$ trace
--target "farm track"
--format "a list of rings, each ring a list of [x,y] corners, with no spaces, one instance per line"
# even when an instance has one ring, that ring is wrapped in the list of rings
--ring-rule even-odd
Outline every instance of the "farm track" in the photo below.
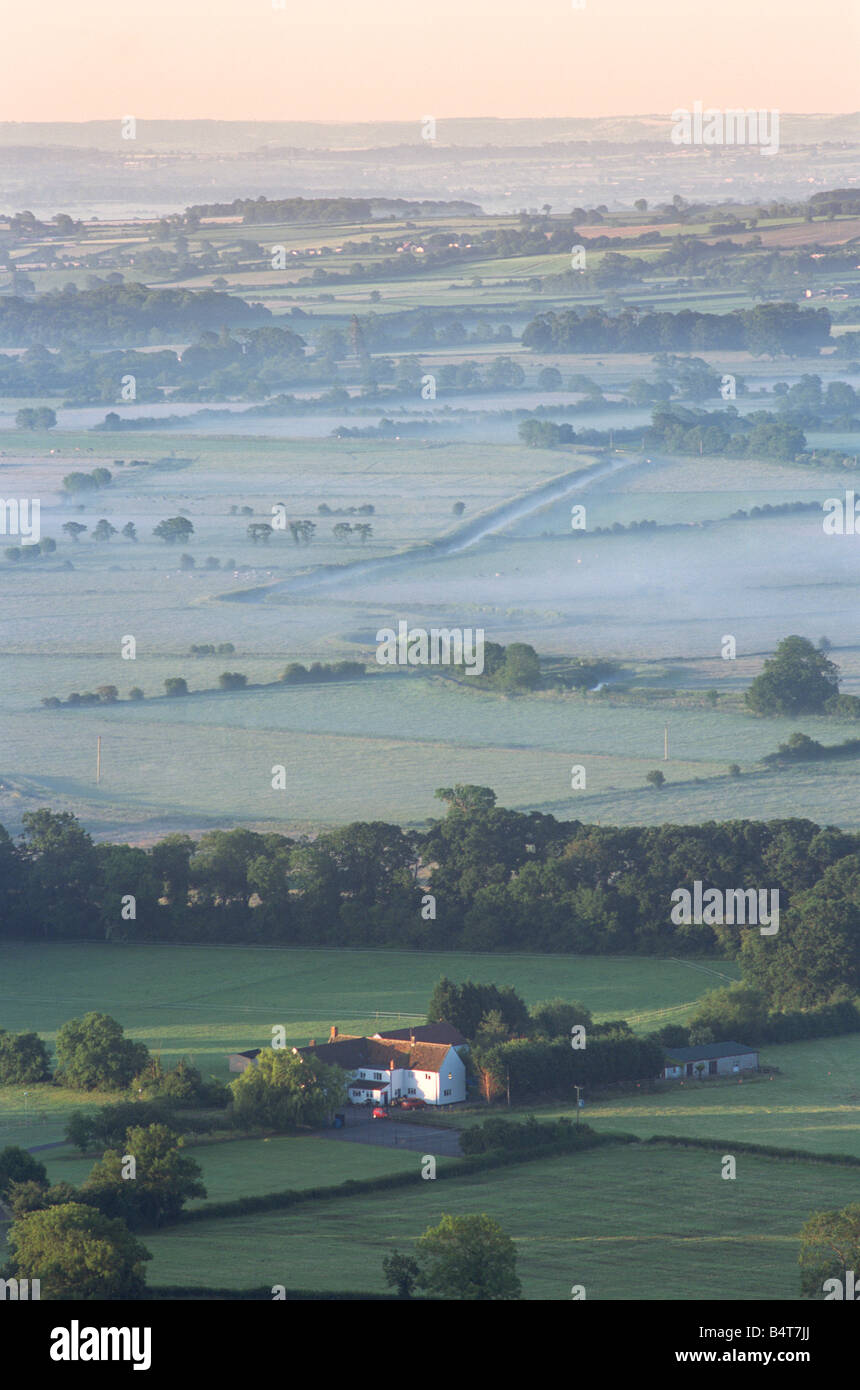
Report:
[[[457,555],[513,524],[551,504],[582,492],[601,479],[624,471],[649,465],[651,460],[624,458],[620,460],[610,459],[572,473],[566,473],[491,508],[446,536],[431,542],[425,542],[395,554],[364,561],[358,560],[340,565],[319,566],[304,575],[248,590],[216,596],[215,602],[264,602],[337,588],[354,581]]]

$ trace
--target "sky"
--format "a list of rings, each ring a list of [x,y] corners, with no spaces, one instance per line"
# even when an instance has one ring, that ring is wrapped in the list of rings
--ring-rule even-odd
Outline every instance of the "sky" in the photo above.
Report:
[[[0,121],[74,121],[121,118],[356,121],[488,116],[511,117],[662,114],[693,105],[841,113],[860,108],[860,0],[723,0],[705,5],[692,0],[583,0],[529,0],[144,0],[5,0],[0,58]]]

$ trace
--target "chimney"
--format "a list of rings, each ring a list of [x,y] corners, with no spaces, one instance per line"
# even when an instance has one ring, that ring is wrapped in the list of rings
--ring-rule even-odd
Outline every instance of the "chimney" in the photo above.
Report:
[[[392,1071],[395,1069],[395,1058],[391,1057],[389,1060],[389,1070]]]
[[[330,1037],[329,1041],[333,1042],[337,1039],[338,1035],[338,1028],[336,1025],[332,1025],[330,1029]]]
[[[311,1047],[315,1047],[315,1039],[310,1039],[309,1042],[308,1046]]]
[[[410,1031],[410,1046],[411,1048],[415,1046],[415,1038],[414,1031]]]

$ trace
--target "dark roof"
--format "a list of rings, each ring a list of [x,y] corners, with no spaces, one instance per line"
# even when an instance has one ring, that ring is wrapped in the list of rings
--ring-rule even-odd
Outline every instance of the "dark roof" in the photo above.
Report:
[[[337,1039],[330,1043],[298,1049],[299,1055],[318,1058],[326,1064],[335,1064],[349,1071],[359,1068],[371,1068],[389,1071],[392,1060],[395,1068],[438,1073],[450,1048],[450,1044],[440,1043],[416,1042],[414,1047],[408,1043],[377,1038],[364,1037],[360,1038]]]
[[[391,1084],[390,1081],[374,1081],[364,1078],[359,1078],[348,1082],[348,1088],[357,1088],[373,1090],[381,1090],[385,1089]]]
[[[388,1030],[383,1033],[377,1033],[377,1037],[399,1041],[409,1041],[413,1036],[416,1042],[423,1042],[458,1046],[467,1044],[467,1039],[454,1027],[446,1022],[437,1022],[394,1030]]]
[[[231,1054],[229,1055],[246,1057],[252,1060],[258,1056],[262,1049],[258,1048]]]
[[[692,1047],[664,1048],[665,1057],[667,1062],[685,1063],[727,1058],[742,1055],[757,1055],[758,1049],[732,1041]]]

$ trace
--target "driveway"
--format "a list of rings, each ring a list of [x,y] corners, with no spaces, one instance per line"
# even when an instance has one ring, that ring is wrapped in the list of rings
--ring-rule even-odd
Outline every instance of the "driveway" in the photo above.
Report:
[[[375,1120],[347,1111],[347,1122],[343,1129],[330,1128],[320,1132],[321,1136],[335,1141],[362,1143],[413,1151],[424,1154],[461,1157],[460,1132],[452,1129],[413,1124],[392,1118],[385,1120]]]

